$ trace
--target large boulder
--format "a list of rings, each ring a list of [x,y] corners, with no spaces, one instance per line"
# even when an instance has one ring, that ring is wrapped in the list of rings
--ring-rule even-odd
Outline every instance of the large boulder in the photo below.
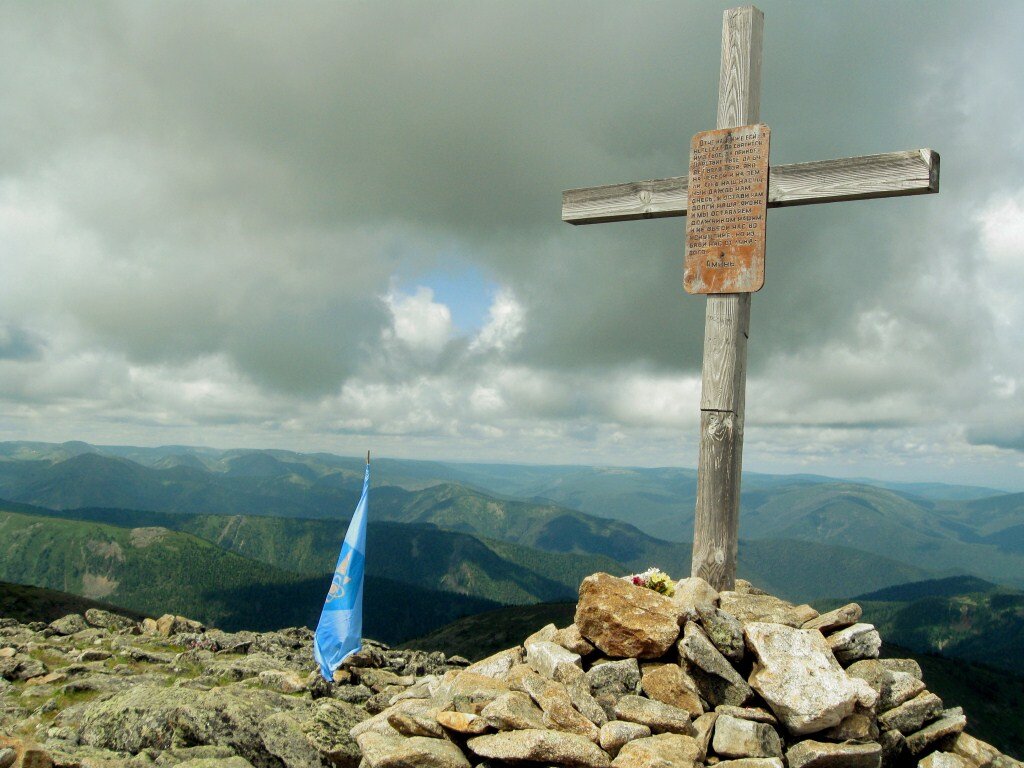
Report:
[[[610,657],[657,658],[665,654],[678,639],[683,608],[671,599],[652,590],[635,585],[628,581],[605,573],[599,573],[585,578],[580,587],[575,623],[583,637]]]
[[[170,688],[139,685],[117,694],[104,701],[93,704],[85,713],[79,725],[79,737],[82,744],[122,752],[136,754],[146,748],[165,750],[171,747],[176,728],[177,713],[183,708],[196,705],[205,696],[199,692],[181,688]]]
[[[791,733],[801,735],[813,733],[837,725],[848,715],[853,713],[858,703],[869,707],[875,704],[878,695],[865,681],[848,676],[836,660],[824,637],[816,630],[802,630],[774,623],[752,622],[745,626],[746,641],[757,659],[749,679],[750,684],[764,699],[775,714]]]

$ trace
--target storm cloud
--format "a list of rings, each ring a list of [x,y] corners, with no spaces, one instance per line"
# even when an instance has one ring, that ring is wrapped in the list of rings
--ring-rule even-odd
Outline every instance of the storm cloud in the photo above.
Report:
[[[381,2],[32,4],[0,1],[0,340],[0,438],[287,446],[356,453],[368,443],[391,455],[694,466],[705,301],[682,292],[683,218],[570,228],[559,221],[562,189],[685,174],[690,136],[714,125],[722,3]],[[772,127],[773,164],[931,147],[943,155],[940,195],[775,210],[769,214],[766,286],[753,299],[745,466],[755,469],[965,481],[1022,489],[1024,268],[1024,102],[1019,95],[1021,4],[767,2],[761,119]],[[467,327],[455,318],[470,299],[490,307]],[[435,288],[441,276],[460,287],[453,299]]]

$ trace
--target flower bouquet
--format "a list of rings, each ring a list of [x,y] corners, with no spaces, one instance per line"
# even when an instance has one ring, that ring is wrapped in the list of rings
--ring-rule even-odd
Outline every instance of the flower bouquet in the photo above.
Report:
[[[675,585],[673,580],[664,572],[657,568],[653,567],[641,573],[623,577],[625,579],[632,582],[633,584],[651,589],[668,597],[673,597],[675,590]]]

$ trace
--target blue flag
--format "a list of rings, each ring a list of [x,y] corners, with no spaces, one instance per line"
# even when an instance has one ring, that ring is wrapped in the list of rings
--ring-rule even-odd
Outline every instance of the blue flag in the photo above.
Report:
[[[315,634],[313,653],[325,680],[332,681],[334,672],[346,658],[361,649],[363,584],[366,534],[366,521],[370,473],[369,460],[367,460],[362,493],[346,535],[332,581]]]

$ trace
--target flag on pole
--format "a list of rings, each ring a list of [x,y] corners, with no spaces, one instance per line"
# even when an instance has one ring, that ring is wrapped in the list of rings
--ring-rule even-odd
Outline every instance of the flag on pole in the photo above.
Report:
[[[334,672],[346,658],[361,649],[363,583],[365,554],[366,524],[370,470],[368,452],[362,492],[347,532],[330,587],[314,637],[313,654],[325,680],[332,681]]]

